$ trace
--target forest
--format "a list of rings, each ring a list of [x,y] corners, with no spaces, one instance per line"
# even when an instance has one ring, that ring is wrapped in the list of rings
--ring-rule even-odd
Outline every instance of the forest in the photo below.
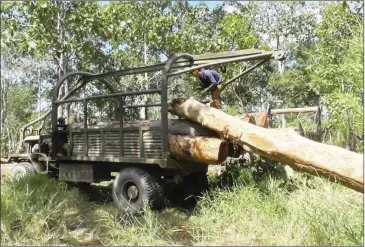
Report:
[[[312,106],[323,106],[323,141],[359,152],[363,149],[363,38],[362,3],[352,2],[277,2],[273,4],[264,2],[227,2],[210,9],[206,3],[192,4],[188,1],[157,1],[122,4],[115,2],[104,4],[95,1],[61,2],[24,1],[20,2],[3,2],[1,6],[1,80],[1,153],[4,157],[15,148],[21,127],[49,109],[52,89],[60,76],[68,72],[80,70],[98,73],[156,64],[177,52],[197,54],[255,48],[264,50],[283,49],[288,53],[283,74],[279,72],[277,62],[266,64],[248,75],[237,80],[222,96],[225,111],[232,115],[247,112],[255,112],[266,109],[270,102],[274,108],[288,108]],[[204,101],[203,96],[197,95],[195,89],[198,84],[193,76],[185,75],[174,80],[169,91],[169,97],[197,97]],[[159,79],[159,74],[127,78],[122,81],[113,81],[118,90],[132,91],[156,87]],[[224,78],[230,78],[249,65],[241,63],[228,66],[222,74]],[[130,103],[153,101],[153,99],[133,97]],[[68,109],[68,117],[77,110]],[[130,114],[140,114],[142,119],[144,112],[130,112]],[[90,94],[96,94],[98,89],[90,89]],[[63,89],[65,95],[71,84]]]
[[[222,111],[234,116],[249,112],[261,112],[269,109],[321,107],[321,119],[320,142],[338,146],[363,155],[364,143],[364,86],[363,1],[357,1],[212,1],[93,1],[26,1],[1,1],[1,23],[0,156],[5,158],[16,150],[22,127],[47,112],[51,107],[53,89],[60,77],[71,71],[88,71],[96,74],[157,64],[165,61],[175,53],[199,54],[250,49],[269,51],[280,49],[286,52],[285,62],[271,61],[235,81],[222,92]],[[300,174],[295,181],[277,181],[269,175],[259,184],[251,184],[252,178],[244,172],[231,171],[229,165],[226,170],[240,177],[230,188],[216,188],[199,202],[197,212],[187,220],[181,212],[169,211],[158,214],[150,212],[142,219],[136,219],[132,225],[121,226],[111,220],[109,206],[86,202],[82,208],[76,191],[69,191],[52,181],[41,179],[49,187],[33,193],[51,196],[55,187],[60,197],[49,201],[49,208],[41,208],[46,216],[51,208],[57,208],[45,218],[36,218],[32,213],[35,208],[43,207],[40,202],[33,202],[35,207],[21,204],[22,198],[11,192],[14,188],[23,196],[29,195],[20,182],[11,185],[2,179],[1,206],[3,219],[1,225],[2,245],[36,244],[99,245],[196,245],[305,245],[363,245],[363,203],[354,191]],[[120,92],[137,91],[157,88],[160,84],[161,72],[123,77],[108,81]],[[197,93],[198,81],[189,73],[172,79],[169,85],[169,99],[193,97],[200,101],[209,100],[208,96]],[[112,113],[107,101],[101,100],[89,105],[90,121],[96,124],[110,121]],[[305,130],[312,131],[316,129],[314,113],[286,115],[285,127],[296,128],[299,120]],[[251,62],[240,62],[214,68],[227,80],[254,64]],[[82,122],[81,104],[74,103],[59,109],[68,122]],[[75,223],[67,216],[62,216],[62,210],[76,211],[77,220],[86,224],[87,233],[71,233],[69,226]],[[156,103],[156,97],[142,95],[126,98],[128,104]],[[97,95],[107,90],[104,86],[90,85],[76,97]],[[147,119],[144,109],[133,108],[126,111],[126,119]],[[220,220],[219,214],[228,217],[234,214],[236,226],[229,226]],[[281,128],[283,118],[274,117],[269,128]],[[30,230],[25,218],[36,224],[43,222],[47,226]],[[67,95],[74,85],[70,82],[61,88],[61,96]],[[148,114],[149,118],[158,119],[158,109],[152,108]],[[227,228],[227,238],[219,239],[213,236]],[[266,222],[272,225],[265,234],[261,228]],[[275,235],[275,229],[280,227],[283,239]],[[38,239],[31,236],[45,231],[45,235]],[[305,212],[303,202],[313,203]],[[23,218],[16,212],[30,211]],[[101,241],[85,244],[85,239]],[[344,206],[339,201],[348,199],[349,203]],[[246,218],[253,220],[253,227]],[[236,197],[238,204],[231,202]],[[38,184],[30,178],[30,183]],[[221,204],[222,210],[215,206]],[[213,177],[211,183],[217,183]],[[341,211],[341,217],[335,217]]]

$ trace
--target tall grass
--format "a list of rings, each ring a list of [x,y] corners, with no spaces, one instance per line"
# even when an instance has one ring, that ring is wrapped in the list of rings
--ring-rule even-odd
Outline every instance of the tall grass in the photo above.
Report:
[[[336,187],[319,179],[311,182],[314,188],[302,187],[289,193],[289,187],[283,187],[281,183],[271,179],[266,181],[266,189],[252,186],[245,186],[239,185],[228,192],[224,190],[214,191],[211,196],[204,197],[199,206],[199,213],[190,219],[197,230],[196,238],[199,245],[363,245],[363,206],[361,196],[346,189]],[[296,181],[297,184],[306,184],[305,178],[300,178],[301,181]]]
[[[101,203],[90,201],[76,189],[70,189],[64,184],[40,175],[35,175],[19,181],[11,183],[4,177],[1,182],[1,245],[201,245],[363,245],[363,206],[362,195],[341,186],[316,178],[296,174],[291,182],[266,176],[259,181],[254,181],[247,176],[231,187],[218,187],[210,191],[201,199],[193,212],[187,212],[171,207],[161,212],[152,212],[147,210],[145,215],[140,217],[121,217],[115,206],[110,202]]]
[[[83,196],[80,195],[77,190],[68,191],[64,183],[59,183],[44,176],[37,175],[12,183],[5,177],[2,178],[1,195],[1,245],[31,245],[58,244],[70,229],[76,228],[79,223],[83,221],[83,217],[88,208],[88,204]]]

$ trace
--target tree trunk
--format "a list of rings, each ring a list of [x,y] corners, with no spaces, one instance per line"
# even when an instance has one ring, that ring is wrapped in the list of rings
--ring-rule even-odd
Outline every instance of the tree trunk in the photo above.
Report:
[[[67,123],[69,123],[69,119],[71,110],[71,105],[73,104],[69,103],[66,103],[65,106],[65,117],[67,120],[66,124]],[[68,95],[69,91],[69,84],[67,80],[65,82],[65,88],[64,86],[65,92],[64,90],[64,95]],[[66,73],[66,70],[65,71]]]
[[[8,153],[12,151],[12,143],[11,132],[9,127],[7,127],[6,130],[7,130],[8,140],[8,149],[7,151]]]
[[[144,106],[139,109],[139,115],[140,119],[148,119],[147,112]],[[147,66],[147,46],[146,41],[145,34],[143,35],[144,45],[144,66]],[[144,76],[145,90],[148,90],[149,88],[148,73],[145,73]],[[148,99],[146,94],[144,94],[140,96],[141,100],[141,104],[146,104]]]
[[[248,146],[253,152],[268,158],[290,165],[293,169],[328,178],[332,181],[337,181],[346,186],[355,190],[363,193],[363,155],[352,152],[342,148],[312,141],[297,134],[291,129],[266,129],[247,123],[227,114],[222,111],[202,104],[192,98],[187,100],[181,99],[176,99],[169,102],[169,110],[172,114],[189,119],[200,124],[209,129],[218,133],[222,138],[227,139],[242,146]]]
[[[58,14],[57,21],[57,28],[58,42],[62,50],[56,58],[58,60],[59,78],[60,78],[67,72],[68,62],[67,57],[64,50],[63,51],[64,46],[65,36],[65,25],[66,11],[67,11],[66,7],[66,3],[62,1],[60,1],[58,6],[60,10]],[[61,87],[60,90],[58,98],[60,99],[65,95],[67,95],[67,87],[68,89],[67,81],[65,81]],[[68,112],[65,104],[64,104],[58,107],[58,117],[64,117],[64,111],[66,111],[66,119]]]
[[[169,139],[170,151],[172,157],[178,159],[185,160],[189,160],[202,163],[211,164],[220,164],[226,160],[228,155],[228,143],[221,140],[222,139],[207,137],[198,137],[179,135],[169,135]]]

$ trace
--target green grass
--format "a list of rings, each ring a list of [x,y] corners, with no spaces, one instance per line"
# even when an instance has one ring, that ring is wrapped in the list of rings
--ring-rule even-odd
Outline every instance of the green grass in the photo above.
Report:
[[[317,245],[363,245],[363,198],[362,194],[324,180],[295,173],[294,181],[286,181],[265,176],[259,181],[254,182],[247,172],[239,175],[244,179],[237,179],[238,183],[230,187],[217,186],[201,199],[194,212],[184,212],[175,208],[169,208],[162,212],[147,211],[145,215],[137,218],[119,218],[117,208],[111,203],[99,203],[90,201],[76,189],[67,188],[66,185],[41,175],[32,176],[20,181],[11,183],[3,177],[1,183],[1,245],[148,245]]]

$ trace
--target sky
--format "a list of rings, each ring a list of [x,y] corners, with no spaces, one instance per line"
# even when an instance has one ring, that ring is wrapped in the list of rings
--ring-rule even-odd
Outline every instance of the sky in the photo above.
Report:
[[[217,6],[217,5],[221,5],[225,2],[223,1],[189,1],[190,4],[194,6],[200,4],[198,3],[205,2],[207,4],[210,9],[211,9]]]

